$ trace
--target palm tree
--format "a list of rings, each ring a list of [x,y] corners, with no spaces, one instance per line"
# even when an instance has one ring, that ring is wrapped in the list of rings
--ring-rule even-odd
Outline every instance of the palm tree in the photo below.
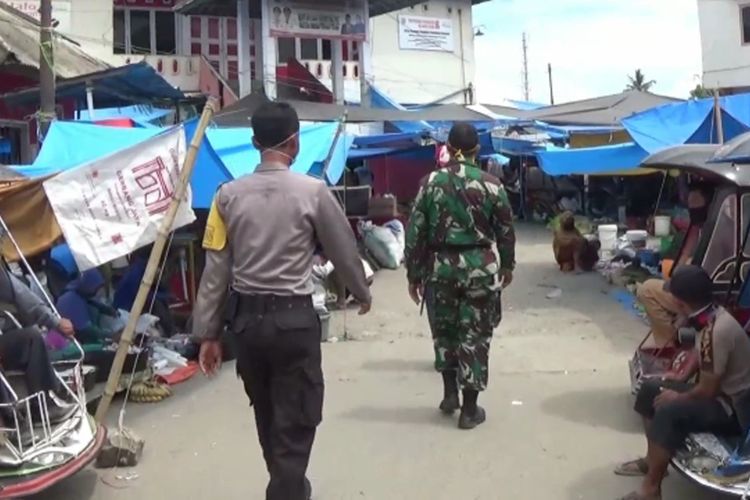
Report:
[[[694,89],[690,91],[690,97],[694,99],[700,99],[710,97],[712,94],[710,90],[705,88],[703,85],[699,84]]]
[[[656,84],[656,80],[646,80],[644,73],[640,69],[636,69],[634,76],[628,76],[629,82],[625,90],[636,90],[638,91],[647,92]]]

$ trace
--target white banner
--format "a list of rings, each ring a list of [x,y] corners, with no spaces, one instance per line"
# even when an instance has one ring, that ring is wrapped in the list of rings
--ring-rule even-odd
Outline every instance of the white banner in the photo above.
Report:
[[[416,50],[435,51],[454,52],[454,44],[453,21],[449,19],[433,18],[403,15],[399,15],[399,45],[402,50]]]
[[[129,254],[136,249],[154,242],[161,224],[174,197],[186,153],[186,140],[183,128],[179,127],[138,145],[57,175],[44,183],[44,188],[61,229],[81,271],[98,266]],[[196,219],[191,207],[191,197],[188,190],[188,197],[181,205],[172,230],[191,224]]]
[[[52,0],[52,10],[53,24],[56,20],[57,24],[55,28],[58,32],[65,34],[70,34],[71,28],[71,0]],[[40,20],[40,0],[0,0],[4,3],[9,5],[14,8],[38,21]]]

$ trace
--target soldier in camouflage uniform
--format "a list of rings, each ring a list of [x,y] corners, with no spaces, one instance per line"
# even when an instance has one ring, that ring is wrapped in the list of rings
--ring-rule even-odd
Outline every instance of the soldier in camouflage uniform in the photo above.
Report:
[[[426,303],[434,342],[436,370],[442,373],[444,384],[444,398],[440,405],[440,410],[449,415],[461,408],[459,428],[471,429],[484,422],[487,414],[477,403],[478,393],[486,389],[488,378],[488,354],[493,331],[499,324],[501,316],[500,289],[511,284],[515,259],[515,237],[512,222],[512,213],[505,191],[497,178],[482,171],[476,164],[479,142],[476,128],[467,124],[457,124],[450,131],[448,148],[452,159],[447,165],[423,179],[420,191],[415,201],[407,231],[406,246],[406,263],[411,297],[417,304]],[[463,395],[463,407],[459,401],[459,386]],[[497,255],[492,247],[497,244]]]

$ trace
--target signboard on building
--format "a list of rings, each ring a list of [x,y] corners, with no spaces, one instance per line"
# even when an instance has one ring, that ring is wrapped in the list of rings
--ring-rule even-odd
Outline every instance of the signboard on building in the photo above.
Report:
[[[402,50],[417,50],[450,52],[454,52],[454,40],[453,23],[451,19],[432,18],[406,15],[399,15],[399,45]]]
[[[71,0],[52,0],[52,11],[53,23],[57,21],[56,30],[61,33],[70,33],[72,24],[71,21]],[[33,18],[38,21],[40,20],[40,0],[0,0],[0,1]]]
[[[369,21],[367,0],[267,0],[268,6],[270,29],[270,35],[276,37],[318,38],[363,41],[367,39],[367,28]]]

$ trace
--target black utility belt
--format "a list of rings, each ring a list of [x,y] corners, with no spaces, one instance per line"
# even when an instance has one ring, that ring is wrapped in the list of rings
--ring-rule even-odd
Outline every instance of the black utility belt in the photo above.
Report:
[[[269,295],[249,295],[243,294],[233,291],[232,295],[236,301],[236,306],[239,311],[251,311],[260,313],[299,309],[313,309],[313,304],[311,295],[297,295],[291,296]]]

